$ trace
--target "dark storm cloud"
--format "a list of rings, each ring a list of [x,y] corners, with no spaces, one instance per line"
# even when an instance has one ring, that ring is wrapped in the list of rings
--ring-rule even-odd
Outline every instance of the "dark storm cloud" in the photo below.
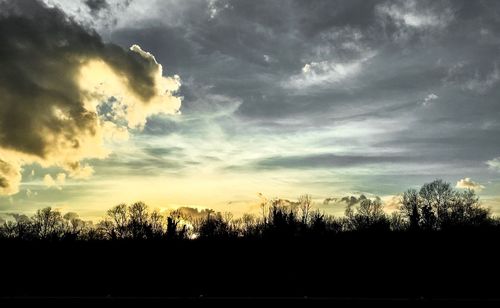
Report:
[[[93,133],[96,115],[85,110],[81,91],[75,81],[81,62],[93,57],[102,58],[121,74],[125,76],[138,94],[147,99],[154,95],[151,65],[147,60],[115,45],[104,44],[96,33],[90,32],[69,19],[59,9],[49,9],[37,1],[1,1],[0,39],[3,43],[0,55],[2,69],[0,73],[0,90],[2,94],[0,117],[0,128],[2,132],[0,143],[3,147],[11,148],[18,151],[43,157],[52,150],[44,135],[48,133],[58,134],[63,131],[78,148],[78,141],[70,138],[80,130]],[[52,109],[56,105],[71,116],[75,120],[68,123],[57,118]]]
[[[300,128],[281,124],[289,119],[303,119],[302,125],[319,129],[343,121],[390,119],[398,123],[398,129],[388,133],[380,144],[410,151],[423,151],[428,161],[468,161],[481,167],[488,156],[496,157],[500,151],[495,135],[500,133],[500,127],[493,125],[500,114],[498,103],[500,75],[498,71],[500,40],[496,34],[500,30],[499,3],[491,1],[284,1],[279,3],[266,1],[216,1],[216,14],[203,2],[194,2],[183,8],[183,12],[172,27],[166,19],[163,26],[165,36],[178,42],[174,52],[154,36],[142,36],[142,44],[154,50],[166,65],[187,78],[194,78],[194,83],[211,84],[211,92],[239,98],[242,102],[234,116],[278,132],[277,128],[294,131]],[[139,29],[122,29],[110,37],[127,43],[139,33],[148,33]],[[314,164],[308,159],[296,158],[285,164],[289,167]],[[195,91],[186,100],[183,111],[189,115]],[[308,63],[311,70],[306,75],[303,70]],[[439,98],[426,101],[431,94]],[[151,122],[157,129],[162,124]]]
[[[365,52],[387,44],[391,35],[390,31],[377,22],[376,2],[363,2],[350,4],[346,1],[332,3],[316,1],[311,4],[288,1],[277,4],[263,1],[248,3],[240,1],[227,1],[227,8],[223,9],[212,19],[202,14],[206,7],[202,5],[193,5],[182,24],[156,31],[160,35],[140,34],[150,32],[134,29],[123,29],[113,34],[112,39],[127,44],[139,35],[141,43],[158,52],[160,60],[188,78],[193,76],[200,82],[206,82],[214,85],[214,91],[244,98],[244,102],[240,109],[241,115],[253,117],[277,117],[304,112],[304,101],[311,102],[324,100],[328,102],[306,107],[312,111],[319,108],[329,108],[325,104],[334,104],[340,100],[336,94],[346,95],[343,85],[326,85],[332,91],[325,91],[313,98],[291,96],[290,89],[282,88],[281,84],[292,75],[301,73],[301,67],[312,61],[320,61],[335,58],[342,61],[357,60]],[[175,37],[174,48],[162,46],[164,40],[169,42]],[[354,94],[369,95],[371,89],[366,87],[364,92]],[[159,36],[164,36],[169,39],[161,40]],[[372,73],[380,77],[380,71]],[[189,99],[184,108],[188,110]],[[407,84],[415,84],[410,79]],[[393,78],[397,81],[404,79]]]
[[[368,73],[354,89],[345,86],[326,83],[321,89],[323,95],[315,95],[314,100],[328,100],[332,104],[338,104],[337,94],[343,91],[358,96],[368,96],[374,92],[387,93],[409,89],[421,92],[445,78],[448,67],[433,67],[445,54],[441,43],[450,44],[448,37],[453,37],[453,29],[462,25],[450,17],[447,27],[438,18],[443,11],[446,16],[460,15],[468,7],[458,2],[419,2],[413,7],[405,6],[403,2],[364,1],[360,2],[338,1],[285,2],[278,4],[261,1],[249,3],[228,0],[228,8],[220,11],[212,20],[200,13],[187,15],[201,18],[184,20],[182,26],[164,29],[178,40],[176,58],[171,56],[171,48],[163,48],[156,35],[144,39],[143,44],[153,47],[162,56],[162,48],[168,53],[167,66],[178,65],[178,61],[185,63],[181,73],[201,79],[210,78],[210,82],[216,86],[213,90],[245,97],[245,102],[241,108],[244,115],[257,116],[279,116],[279,111],[293,112],[303,104],[299,99],[277,85],[292,74],[300,74],[302,67],[308,62],[330,60],[341,63],[358,58],[363,51],[371,50],[379,54],[363,68],[363,74]],[[135,37],[140,30],[120,30],[119,40],[126,41],[125,37]],[[397,13],[409,13],[408,25]],[[206,7],[193,5],[192,11],[200,11]],[[452,51],[449,55],[456,58],[461,51]],[[193,60],[191,68],[187,59]],[[424,15],[436,11],[435,15]]]
[[[109,7],[109,5],[106,0],[85,0],[85,2],[84,2],[88,7],[90,10],[92,15],[96,15],[102,10],[108,9]]]
[[[42,162],[46,165],[57,164],[69,170],[70,174],[80,168],[79,159],[86,157],[100,157],[98,146],[102,141],[102,135],[109,126],[102,126],[97,113],[85,103],[91,100],[97,100],[100,94],[91,92],[97,90],[81,87],[82,68],[96,60],[105,63],[114,76],[89,76],[90,82],[98,82],[93,78],[121,78],[124,87],[136,96],[138,103],[136,111],[140,109],[140,104],[152,105],[153,99],[160,95],[157,84],[161,68],[151,55],[144,52],[137,46],[128,50],[114,44],[104,43],[96,32],[85,28],[70,18],[58,8],[50,8],[38,0],[24,0],[20,1],[2,0],[0,4],[0,68],[0,154],[13,165],[11,169],[18,169],[20,164],[35,161]],[[19,176],[3,168],[0,171],[0,179],[3,188],[7,186],[18,187]],[[86,2],[96,9],[104,4],[96,1]],[[17,189],[1,189],[5,193],[15,193]],[[90,74],[99,73],[93,70],[103,65],[90,68]],[[99,90],[106,94],[106,84]],[[100,74],[107,74],[104,69]],[[22,163],[16,160],[22,158]]]

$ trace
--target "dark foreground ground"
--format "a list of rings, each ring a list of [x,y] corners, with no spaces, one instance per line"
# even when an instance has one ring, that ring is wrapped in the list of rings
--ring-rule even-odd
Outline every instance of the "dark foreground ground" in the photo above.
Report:
[[[1,266],[0,293],[2,302],[32,302],[76,300],[120,302],[124,300],[161,302],[192,301],[199,302],[243,300],[257,302],[261,300],[322,302],[371,302],[376,301],[397,305],[401,303],[448,302],[472,304],[476,302],[500,304],[500,236],[496,234],[451,234],[435,233],[414,235],[392,233],[388,234],[344,234],[334,238],[319,240],[299,240],[253,241],[247,240],[135,242],[123,241],[81,242],[30,242],[8,241],[0,242],[0,262]]]

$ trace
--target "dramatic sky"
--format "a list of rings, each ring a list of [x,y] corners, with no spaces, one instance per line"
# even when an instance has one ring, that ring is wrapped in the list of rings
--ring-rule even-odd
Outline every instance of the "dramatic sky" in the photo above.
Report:
[[[0,195],[0,212],[29,211],[46,206],[77,212],[93,218],[117,203],[144,200],[153,207],[166,208],[181,206],[206,207],[238,213],[255,211],[260,192],[267,197],[295,198],[309,192],[323,210],[336,212],[335,204],[321,205],[324,198],[362,193],[381,196],[389,206],[402,191],[440,177],[460,189],[473,187],[496,214],[500,212],[500,1],[355,1],[137,0],[0,0]]]

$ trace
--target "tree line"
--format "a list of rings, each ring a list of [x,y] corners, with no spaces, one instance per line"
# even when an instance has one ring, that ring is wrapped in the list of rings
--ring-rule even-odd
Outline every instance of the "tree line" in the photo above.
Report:
[[[311,195],[303,195],[293,202],[277,198],[261,201],[259,215],[246,214],[236,219],[231,213],[222,213],[207,209],[200,211],[188,208],[182,208],[163,214],[156,210],[150,210],[144,202],[137,202],[130,205],[120,204],[108,210],[105,217],[96,224],[82,219],[75,213],[71,212],[64,214],[49,207],[38,210],[32,217],[22,214],[11,214],[14,220],[2,221],[0,227],[0,238],[5,239],[36,240],[174,240],[197,239],[235,239],[240,238],[257,239],[304,238],[320,238],[345,233],[380,232],[423,232],[481,230],[500,230],[500,220],[492,216],[490,210],[482,206],[478,197],[473,190],[456,191],[450,184],[438,179],[422,186],[419,190],[409,189],[401,195],[399,210],[387,214],[379,197],[370,199],[363,195],[358,198],[341,198],[346,205],[345,215],[341,217],[326,214],[314,208]]]

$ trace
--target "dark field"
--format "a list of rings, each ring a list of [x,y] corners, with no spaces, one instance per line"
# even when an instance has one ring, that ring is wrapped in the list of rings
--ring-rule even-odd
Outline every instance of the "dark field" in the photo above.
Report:
[[[500,275],[498,245],[498,234],[476,232],[466,234],[434,232],[430,233],[344,234],[321,240],[258,241],[246,240],[145,241],[49,242],[2,241],[2,265],[1,295],[5,301],[10,297],[21,299],[59,298],[116,299],[124,298],[186,300],[205,300],[225,298],[294,299],[362,300],[403,301],[407,302],[493,300],[500,298],[499,286],[496,278]]]

